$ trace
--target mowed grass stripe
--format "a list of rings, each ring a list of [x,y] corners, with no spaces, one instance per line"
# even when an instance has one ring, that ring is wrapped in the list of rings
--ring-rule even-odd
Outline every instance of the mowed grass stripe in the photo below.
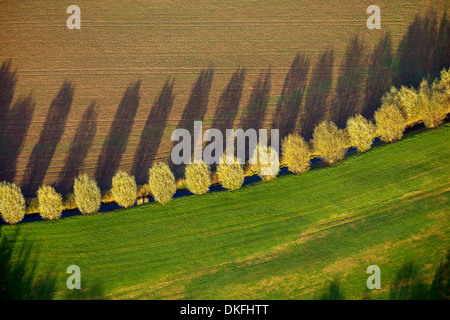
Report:
[[[38,259],[37,276],[51,272],[58,277],[56,298],[63,297],[69,291],[65,288],[66,268],[72,264],[79,265],[86,288],[95,283],[100,283],[107,298],[311,298],[323,289],[329,279],[335,276],[343,277],[348,297],[361,297],[365,291],[365,269],[380,260],[383,264],[383,279],[393,279],[403,260],[412,257],[424,264],[432,264],[426,274],[429,278],[449,245],[448,204],[449,181],[448,176],[449,139],[450,128],[448,124],[436,130],[410,134],[398,143],[376,147],[364,154],[350,156],[337,166],[315,169],[299,176],[284,175],[271,182],[262,182],[246,186],[235,192],[220,192],[174,199],[166,207],[154,203],[91,216],[74,216],[55,222],[35,222],[1,227],[8,238],[18,231],[17,247],[28,241],[33,244],[32,257]],[[370,264],[363,265],[370,260],[363,253],[367,251],[373,257]],[[350,261],[339,266],[338,261]],[[12,257],[17,260],[17,251]]]

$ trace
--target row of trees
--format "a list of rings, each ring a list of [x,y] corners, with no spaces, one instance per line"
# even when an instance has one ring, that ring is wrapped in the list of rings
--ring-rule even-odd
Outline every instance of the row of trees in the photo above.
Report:
[[[3,181],[0,185],[0,210],[2,219],[9,224],[15,224],[19,222],[25,217],[26,209],[26,202],[20,187],[13,183]],[[177,189],[175,177],[168,165],[158,161],[150,168],[149,173],[148,185],[152,195],[157,203],[166,204],[171,200]],[[74,181],[74,198],[76,206],[82,214],[86,215],[98,212],[102,201],[102,196],[96,180],[85,174],[80,174]],[[111,195],[115,202],[122,207],[127,208],[132,206],[136,203],[138,188],[134,177],[123,171],[118,171],[112,179]],[[42,218],[48,220],[55,220],[60,218],[64,207],[62,195],[56,192],[52,186],[42,185],[37,192],[38,209]],[[188,165],[185,172],[187,188],[196,195],[207,193],[211,184],[211,169],[205,162],[198,164],[193,163]],[[218,177],[224,187],[231,190],[239,189],[244,180],[244,170],[235,157],[234,164],[219,164],[217,171]]]
[[[424,79],[417,90],[411,87],[392,88],[381,98],[382,105],[374,114],[375,124],[358,114],[348,119],[345,129],[339,129],[335,123],[329,120],[324,120],[315,127],[312,140],[308,142],[299,134],[289,134],[282,141],[282,162],[295,174],[300,174],[309,170],[311,158],[316,155],[323,159],[326,163],[332,165],[343,159],[349,146],[355,146],[360,153],[370,149],[374,138],[379,137],[384,141],[390,143],[401,139],[406,128],[422,121],[427,128],[434,128],[443,123],[450,110],[450,70],[443,69],[440,78],[430,84]],[[155,200],[162,204],[168,203],[176,192],[177,186],[174,174],[166,163],[157,162],[149,169],[148,180],[148,188]],[[26,210],[26,202],[21,190],[17,185],[3,181],[0,185],[0,213],[4,221],[11,224],[19,223],[24,217]],[[95,179],[90,178],[85,174],[81,174],[74,180],[74,198],[77,208],[84,214],[92,214],[99,211],[102,200],[101,192]],[[119,170],[112,179],[111,195],[118,205],[127,208],[136,204],[138,189],[134,176]],[[212,182],[212,173],[210,168],[205,162],[188,164],[185,169],[185,179],[187,188],[194,194],[199,195],[207,193]],[[63,198],[52,186],[44,185],[38,189],[37,198],[40,215],[47,220],[54,220],[60,218],[63,210]],[[239,163],[237,158],[227,160],[224,155],[222,163],[217,166],[216,177],[223,187],[229,190],[239,189],[244,181],[244,166]],[[266,162],[272,156],[278,156],[272,147],[259,145],[253,155],[256,164],[249,165],[247,169],[257,174],[265,181],[274,179],[278,174],[278,170],[269,174],[262,174],[262,169],[271,165]]]
[[[327,164],[335,164],[344,158],[348,147],[353,145],[360,153],[370,149],[374,138],[380,137],[382,141],[390,143],[401,139],[406,128],[421,122],[428,128],[435,128],[442,124],[450,111],[450,69],[441,71],[440,79],[435,79],[431,85],[424,79],[417,90],[412,87],[391,88],[381,99],[381,107],[376,110],[374,116],[375,124],[358,114],[348,119],[345,129],[339,129],[333,121],[325,120],[318,124],[314,130],[313,137],[308,144],[299,134],[291,134],[284,138],[282,143],[283,155],[283,161],[293,173],[298,174],[309,170],[309,162],[312,154],[319,155]]]

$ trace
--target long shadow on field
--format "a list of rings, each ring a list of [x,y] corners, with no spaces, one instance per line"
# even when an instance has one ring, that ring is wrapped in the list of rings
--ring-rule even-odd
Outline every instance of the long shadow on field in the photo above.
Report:
[[[398,272],[394,281],[391,287],[390,298],[392,300],[415,300],[417,299],[422,300],[427,298],[427,294],[428,288],[422,281],[418,273],[418,269],[414,262],[406,262],[401,268]]]
[[[387,92],[392,84],[392,72],[393,52],[391,35],[387,33],[382,36],[382,37],[376,46],[369,60],[368,73],[366,84],[364,105],[361,114],[368,119],[372,119],[376,110],[381,104],[381,99],[385,92]]]
[[[259,75],[253,86],[248,103],[244,111],[244,117],[241,122],[241,128],[245,130],[252,128],[256,130],[261,129],[263,126],[268,103],[270,97],[271,85],[271,72],[269,68],[265,73],[263,72]]]
[[[440,264],[435,273],[433,281],[429,288],[428,293],[428,298],[434,300],[450,300],[450,248],[447,252],[446,256]]]
[[[73,85],[69,82],[65,81],[51,104],[43,127],[38,141],[33,149],[28,162],[26,171],[23,177],[21,184],[22,189],[25,196],[33,195],[37,190],[44,180],[45,176],[58,144],[63,134],[67,118],[71,108],[74,91]]]
[[[37,274],[37,269],[39,257],[39,250],[37,250],[34,243],[20,237],[20,245],[16,244],[19,239],[19,231],[16,231],[11,237],[7,238],[1,231],[2,225],[0,225],[0,300],[47,300],[54,299],[56,295],[60,295],[66,299],[104,299],[104,292],[100,281],[87,281],[81,276],[81,289],[66,289],[56,293],[56,284],[62,281],[64,285],[70,275],[65,273],[65,270],[59,270],[63,275],[58,278],[55,272],[48,271],[40,275]]]
[[[202,70],[197,80],[193,86],[190,95],[188,102],[185,108],[180,121],[178,124],[177,128],[183,128],[189,131],[192,138],[191,141],[191,157],[194,149],[194,121],[203,121],[205,115],[207,110],[210,90],[211,89],[214,72],[214,69],[210,68],[206,70]],[[184,173],[185,164],[176,165],[171,162],[169,162],[176,177],[181,177]],[[174,141],[174,145],[178,143]]]
[[[99,186],[103,191],[111,188],[112,179],[119,167],[121,162],[122,156],[126,149],[128,140],[134,121],[135,116],[139,105],[140,97],[139,92],[141,84],[140,79],[134,83],[130,84],[126,90],[119,105],[112,123],[110,129],[108,136],[105,141],[98,159],[98,163],[95,176]]]
[[[11,70],[11,60],[2,62],[0,69],[0,125],[4,125],[3,124],[6,119],[6,116],[8,112],[14,96],[15,86],[17,81],[16,76],[16,72]]]
[[[18,231],[9,239],[1,233],[1,224],[0,227],[0,300],[22,300],[20,299],[32,300],[36,299],[43,300],[52,299],[54,295],[56,278],[53,274],[49,273],[41,276],[36,280],[37,256],[30,257],[34,245],[29,241],[24,240],[18,248],[15,241],[18,239]],[[17,252],[17,258],[12,259],[12,251]]]
[[[174,98],[173,89],[174,83],[174,79],[168,79],[165,83],[158,98],[155,101],[151,109],[141,134],[139,145],[134,158],[132,173],[135,177],[137,183],[142,184],[146,183],[148,179],[149,169],[156,157],[157,152],[161,142],[168,117],[173,106]]]
[[[5,150],[7,145],[7,140],[6,133],[7,131],[5,127],[7,117],[13,98],[17,79],[16,78],[16,72],[11,70],[11,60],[2,62],[0,69],[0,146],[1,150]],[[4,168],[4,157],[0,154],[0,168]],[[1,181],[3,181],[3,173]]]
[[[6,181],[13,182],[16,176],[17,160],[19,155],[29,128],[35,107],[35,103],[30,96],[23,98],[19,98],[13,105],[9,111],[5,123],[5,130],[6,144],[1,155],[2,160],[0,162],[2,165],[0,168],[0,181]]]
[[[307,83],[307,79],[310,66],[310,60],[303,54],[297,54],[293,61],[291,66],[286,76],[279,102],[278,102],[272,126],[273,129],[279,129],[279,138],[281,139],[290,133],[294,132],[302,103]]]
[[[269,67],[266,72],[262,72],[258,77],[253,86],[248,103],[244,111],[243,120],[242,118],[240,127],[245,131],[249,129],[254,129],[257,133],[259,129],[263,129],[266,112],[270,96],[271,86],[271,71]],[[246,149],[245,159],[241,159],[245,162],[249,161],[249,148]],[[246,137],[245,145],[248,145],[250,140]]]
[[[69,153],[65,161],[65,165],[60,172],[56,185],[56,189],[59,193],[66,194],[72,191],[75,178],[79,173],[80,169],[87,154],[92,145],[97,129],[98,105],[93,101],[86,110],[83,115],[74,137],[71,143]]]
[[[450,25],[446,14],[444,14],[440,22],[438,17],[439,13],[430,6],[424,16],[416,15],[413,22],[409,25],[407,32],[401,41],[398,50],[398,74],[395,80],[396,87],[401,85],[417,87],[424,77],[431,81],[438,76],[441,70],[450,66]]]
[[[438,74],[442,69],[450,67],[450,22],[448,18],[447,13],[444,13],[440,22],[437,42],[437,46],[434,52],[434,59],[433,63],[432,74]]]
[[[403,265],[398,272],[394,281],[391,287],[390,296],[391,300],[450,300],[450,250],[449,250],[443,262],[441,262],[435,273],[433,281],[430,285],[426,284],[419,273],[417,265],[413,262],[408,262]]]
[[[365,78],[365,67],[364,44],[358,35],[355,35],[349,43],[346,49],[345,57],[340,68],[340,76],[338,78],[332,106],[334,107],[331,113],[332,120],[341,128],[345,128],[347,119],[359,111],[363,97],[363,86]]]
[[[326,289],[324,293],[318,298],[321,300],[344,300],[345,298],[341,291],[340,286],[340,284],[338,280],[333,280]]]
[[[302,124],[301,135],[307,140],[311,139],[314,129],[324,117],[328,106],[328,99],[331,91],[333,74],[334,58],[334,50],[330,49],[324,51],[319,57],[317,64],[312,73],[305,100],[305,105],[302,119]]]
[[[223,150],[225,153],[226,147],[226,129],[230,129],[234,128],[233,125],[238,112],[244,84],[245,79],[246,71],[245,69],[238,69],[232,76],[227,86],[220,97],[213,119],[212,128],[217,129],[222,133],[223,138]]]

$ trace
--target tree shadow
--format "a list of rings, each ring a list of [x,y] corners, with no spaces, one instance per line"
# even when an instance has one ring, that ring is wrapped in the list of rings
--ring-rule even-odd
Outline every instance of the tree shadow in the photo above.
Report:
[[[429,288],[429,293],[428,298],[434,300],[450,300],[450,248],[447,252],[446,256],[440,264],[435,273],[432,284]]]
[[[194,121],[203,121],[205,115],[207,110],[210,90],[211,89],[214,72],[214,69],[210,68],[206,70],[202,70],[197,80],[192,88],[189,99],[178,124],[177,128],[183,128],[189,131],[192,137],[194,133]],[[172,170],[177,178],[183,176],[185,165],[182,164],[176,165],[171,162],[170,163]],[[194,142],[193,137],[191,140],[191,155],[193,154]],[[174,142],[174,146],[179,142]]]
[[[398,272],[394,281],[391,287],[390,296],[390,300],[422,300],[427,299],[428,292],[428,288],[422,280],[418,273],[418,269],[414,262],[406,262],[401,268]]]
[[[270,98],[271,84],[271,71],[269,67],[265,72],[261,72],[254,84],[251,91],[248,103],[244,110],[244,115],[240,126],[245,132],[249,129],[255,129],[258,133],[258,130],[263,128],[268,104]],[[249,155],[250,151],[246,147],[245,154],[245,159],[241,159],[246,163],[249,159]],[[250,138],[246,137],[245,145],[249,145],[249,139]]]
[[[222,134],[224,138],[223,141],[223,149],[225,153],[226,147],[226,129],[232,129],[236,117],[238,112],[244,84],[245,79],[246,71],[245,69],[237,69],[231,78],[227,86],[221,95],[214,115],[212,124],[212,128],[218,129]]]
[[[140,97],[139,92],[141,84],[141,80],[137,80],[136,82],[129,85],[126,90],[119,105],[112,123],[110,129],[108,136],[105,141],[99,156],[95,176],[99,186],[103,191],[111,188],[112,179],[119,167],[123,154],[126,149],[128,140],[134,121],[135,116],[139,105]]]
[[[55,272],[48,271],[38,276],[37,271],[39,256],[39,251],[31,241],[24,239],[20,236],[20,245],[17,245],[19,238],[19,233],[18,229],[8,239],[1,231],[2,226],[0,223],[0,300],[51,300],[61,294],[64,299],[105,299],[104,291],[100,281],[85,281],[82,277],[81,282],[82,289],[65,290],[61,292],[56,292],[56,284],[61,281],[65,283],[67,279],[63,276],[58,278]]]
[[[450,23],[448,19],[447,12],[445,12],[442,17],[440,22],[437,40],[437,46],[434,53],[434,59],[432,67],[431,73],[435,75],[439,73],[442,69],[450,67]]]
[[[341,65],[340,70],[341,75],[337,80],[336,88],[334,96],[332,121],[333,120],[339,128],[344,128],[346,125],[347,119],[359,111],[363,96],[363,86],[365,74],[365,67],[364,44],[359,35],[355,35],[350,41],[346,49],[345,57]]]
[[[265,73],[263,72],[260,74],[255,82],[251,91],[249,101],[244,111],[244,117],[241,123],[241,129],[246,130],[252,128],[256,130],[261,129],[263,126],[268,103],[270,97],[271,85],[271,71],[269,67]]]
[[[372,119],[375,111],[380,107],[382,96],[387,92],[392,84],[392,66],[393,58],[392,39],[390,33],[385,33],[376,46],[369,60],[368,73],[366,83],[364,105],[361,114],[367,119]]]
[[[95,102],[92,102],[86,110],[83,115],[74,137],[71,143],[69,153],[65,161],[65,165],[61,170],[56,185],[56,189],[59,193],[66,194],[72,191],[75,178],[79,173],[84,160],[88,152],[92,145],[97,130],[98,106]]]
[[[326,290],[319,298],[321,300],[344,300],[345,298],[340,288],[340,284],[338,280],[333,280],[329,285]]]
[[[302,123],[301,135],[307,140],[311,139],[315,127],[322,121],[325,116],[326,110],[328,106],[328,100],[331,90],[333,77],[334,55],[334,49],[330,49],[324,51],[320,56],[312,74],[306,95]]]
[[[394,281],[391,286],[390,295],[391,300],[450,300],[450,250],[448,250],[447,255],[436,270],[432,283],[429,285],[425,282],[419,273],[418,268],[415,262],[411,261],[404,263],[398,272]]]
[[[135,177],[138,184],[145,184],[148,180],[149,169],[155,158],[163,136],[169,114],[173,106],[174,98],[173,89],[174,83],[174,79],[168,79],[165,83],[158,98],[155,100],[142,131],[138,148],[135,155],[133,164],[132,173]]]
[[[299,114],[307,83],[307,79],[310,66],[310,60],[303,54],[297,54],[293,61],[289,70],[286,76],[279,102],[278,102],[272,126],[273,129],[279,129],[279,138],[281,139],[290,133],[294,132]]]
[[[63,134],[68,115],[70,111],[73,99],[74,87],[70,82],[65,81],[56,96],[52,102],[48,111],[46,120],[40,134],[39,139],[33,149],[28,162],[26,172],[22,179],[21,186],[25,196],[33,196],[44,180],[45,176],[58,144]]]
[[[0,154],[1,159],[0,162],[2,165],[0,169],[0,181],[7,181],[11,182],[15,179],[17,167],[17,160],[26,137],[31,121],[36,104],[32,99],[31,95],[25,98],[19,98],[12,106],[7,115],[5,123],[5,130],[6,144],[1,155]]]
[[[33,244],[25,239],[19,247],[14,247],[18,236],[18,231],[9,239],[0,233],[0,300],[45,300],[52,299],[54,295],[56,280],[56,276],[50,272],[40,276],[36,281],[37,256],[30,256],[33,251]],[[17,258],[13,260],[12,256],[13,250],[16,254]]]
[[[5,150],[8,143],[6,135],[7,131],[6,126],[7,116],[14,96],[15,86],[17,81],[16,76],[16,71],[11,71],[11,60],[2,62],[0,69],[0,146],[1,150]],[[4,161],[4,157],[0,155],[0,169],[5,167]]]
[[[449,37],[450,27],[446,12],[439,23],[439,8],[435,10],[430,2],[430,6],[424,15],[416,15],[402,39],[399,46],[397,56],[398,54],[397,76],[395,80],[395,86],[403,85],[417,87],[423,78],[431,81],[437,77],[442,69],[450,67],[450,41]]]
[[[14,96],[15,86],[17,81],[16,76],[16,71],[11,71],[11,60],[2,62],[0,69],[0,127],[5,122],[6,116],[8,112]]]

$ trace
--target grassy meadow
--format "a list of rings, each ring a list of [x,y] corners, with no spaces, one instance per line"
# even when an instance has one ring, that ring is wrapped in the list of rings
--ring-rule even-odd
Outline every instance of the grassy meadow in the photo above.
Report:
[[[450,183],[449,150],[450,127],[448,123],[437,129],[413,131],[395,144],[381,144],[362,154],[351,154],[339,165],[314,169],[298,176],[284,175],[270,182],[256,182],[233,192],[226,191],[174,199],[165,206],[154,203],[88,216],[72,216],[55,222],[43,221],[1,226],[2,237],[13,242],[2,242],[3,274],[8,275],[5,288],[12,295],[31,298],[173,299],[385,299],[392,297],[410,298],[414,288],[431,284],[436,271],[450,247],[449,200]],[[81,268],[81,291],[72,292],[66,288],[66,267],[74,264]],[[369,291],[366,287],[368,265],[378,265],[381,270],[381,289]],[[399,282],[404,286],[400,294],[391,288]]]

